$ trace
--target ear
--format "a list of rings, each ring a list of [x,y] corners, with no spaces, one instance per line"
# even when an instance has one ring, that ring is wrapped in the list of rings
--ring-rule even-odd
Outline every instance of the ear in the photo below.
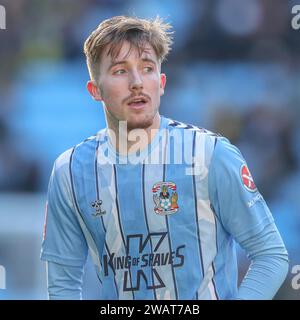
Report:
[[[100,90],[97,85],[96,85],[94,81],[90,80],[87,83],[87,89],[90,94],[93,98],[93,99],[97,101],[101,101],[103,100],[101,95]]]
[[[162,96],[164,94],[164,90],[166,83],[166,75],[163,73],[161,73],[160,76],[160,95]]]

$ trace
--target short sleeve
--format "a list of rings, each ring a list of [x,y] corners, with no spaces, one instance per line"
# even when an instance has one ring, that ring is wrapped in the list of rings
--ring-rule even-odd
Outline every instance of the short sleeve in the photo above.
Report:
[[[238,149],[234,146],[225,138],[220,137],[216,139],[216,143],[211,160],[209,171],[209,195],[211,203],[216,214],[219,218],[226,231],[232,235],[239,243],[250,237],[262,231],[264,227],[273,222],[273,217],[266,203],[256,187],[246,162]]]
[[[41,255],[41,259],[44,260],[71,266],[82,266],[86,261],[88,250],[86,241],[79,223],[73,201],[70,177],[67,163],[61,160],[68,155],[63,155],[55,162],[49,183],[46,208],[45,222],[43,239]]]

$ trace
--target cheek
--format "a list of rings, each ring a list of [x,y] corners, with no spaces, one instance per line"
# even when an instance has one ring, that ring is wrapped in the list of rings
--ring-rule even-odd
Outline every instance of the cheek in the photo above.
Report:
[[[148,79],[148,87],[154,95],[154,93],[155,93],[159,94],[160,90],[160,79],[156,76],[154,77],[150,77],[152,78]]]
[[[116,81],[113,81],[109,82],[103,83],[102,90],[103,99],[107,101],[113,101],[120,100],[124,99],[124,95],[126,94],[124,90],[125,86],[124,83],[120,82],[120,81],[116,83]]]

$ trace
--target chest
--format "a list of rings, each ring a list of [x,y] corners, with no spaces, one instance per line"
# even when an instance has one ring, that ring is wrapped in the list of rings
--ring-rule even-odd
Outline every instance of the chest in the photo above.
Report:
[[[192,175],[191,167],[184,165],[147,165],[107,165],[99,167],[95,170],[82,169],[74,179],[75,191],[77,202],[85,223],[93,237],[97,241],[98,247],[103,247],[104,241],[120,243],[127,243],[134,237],[147,237],[148,235],[169,233],[178,234],[187,242],[195,238],[200,220],[206,215],[210,213],[207,185],[207,176]]]

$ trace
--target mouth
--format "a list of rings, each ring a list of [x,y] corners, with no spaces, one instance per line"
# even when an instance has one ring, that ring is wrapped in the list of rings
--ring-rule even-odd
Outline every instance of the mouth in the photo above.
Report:
[[[148,101],[148,99],[142,96],[137,97],[133,98],[126,104],[131,108],[134,109],[140,109],[144,108]]]

